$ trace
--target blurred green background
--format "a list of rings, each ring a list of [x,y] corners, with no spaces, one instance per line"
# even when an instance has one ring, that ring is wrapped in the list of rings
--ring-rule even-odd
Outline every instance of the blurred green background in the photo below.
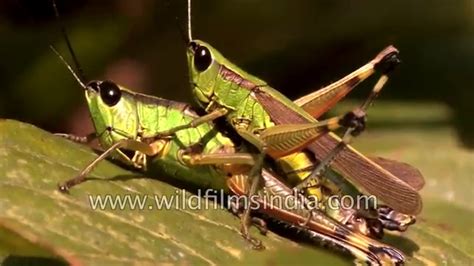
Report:
[[[425,127],[428,131],[432,126],[454,124],[461,143],[468,147],[474,147],[473,103],[474,99],[473,77],[474,71],[474,0],[420,0],[360,1],[352,0],[330,1],[300,0],[294,1],[270,0],[209,0],[193,2],[193,16],[194,36],[209,42],[237,64],[266,80],[288,96],[294,98],[310,92],[334,81],[368,61],[387,45],[392,44],[399,48],[403,62],[380,97],[380,101],[393,100],[409,105],[437,102],[436,108],[448,108],[451,115],[446,119],[429,119],[424,122],[391,120],[389,116],[376,126],[404,127],[408,126]],[[57,0],[61,15],[86,76],[90,79],[112,79],[135,90],[174,100],[191,102],[185,59],[185,46],[179,28],[185,29],[185,1],[124,0],[110,1],[94,1],[88,0],[66,1]],[[2,86],[0,93],[0,117],[22,120],[54,132],[72,132],[84,135],[92,130],[81,90],[47,45],[52,44],[68,55],[49,0],[2,0],[0,4],[0,79]],[[376,80],[371,79],[351,94],[352,99],[362,99]]]

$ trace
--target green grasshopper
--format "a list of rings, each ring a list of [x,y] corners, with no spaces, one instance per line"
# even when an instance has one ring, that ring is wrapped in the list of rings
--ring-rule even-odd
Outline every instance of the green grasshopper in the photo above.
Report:
[[[198,127],[180,132],[171,138],[156,138],[156,132],[192,121],[196,116],[190,107],[184,104],[132,92],[109,81],[93,81],[85,84],[81,75],[76,74],[59,53],[58,54],[84,90],[89,108],[100,143],[107,150],[91,163],[75,178],[64,183],[60,188],[63,192],[84,181],[87,174],[103,159],[111,155],[137,168],[163,172],[173,177],[203,186],[219,189],[230,190],[239,195],[246,191],[246,170],[242,171],[236,164],[254,164],[254,159],[250,154],[234,152],[236,148],[231,140],[223,135],[209,122]],[[322,212],[316,211],[307,225],[309,230],[305,230],[309,235],[329,242],[349,252],[361,260],[377,264],[387,261],[403,262],[403,255],[395,249],[355,232],[327,217]],[[294,227],[298,227],[298,223],[303,222],[309,213],[302,203],[299,209],[290,210],[270,208],[263,208],[258,211]],[[258,192],[266,191],[279,196],[291,196],[291,189],[282,183],[269,171],[265,170],[261,173],[265,180],[265,187]],[[80,137],[65,135],[70,139],[81,142],[89,141],[92,137]],[[66,34],[65,36],[78,70],[80,69]],[[187,148],[201,146],[198,154]],[[124,150],[136,151],[130,157]]]
[[[218,51],[207,43],[191,38],[191,1],[188,0],[188,34],[187,55],[192,87],[195,98],[208,114],[188,124],[162,132],[163,136],[185,129],[195,127],[203,123],[223,116],[239,135],[257,149],[260,154],[249,175],[253,178],[248,194],[253,194],[258,186],[259,170],[266,154],[275,159],[284,159],[292,169],[295,164],[283,157],[290,156],[303,152],[311,163],[315,160],[322,162],[296,187],[302,189],[318,182],[329,164],[333,162],[333,168],[362,191],[375,196],[396,211],[410,215],[419,213],[423,205],[418,191],[424,185],[420,175],[407,175],[404,171],[404,166],[400,164],[389,165],[381,160],[375,161],[368,158],[348,145],[352,135],[356,135],[364,126],[364,111],[377,95],[388,80],[388,74],[398,62],[398,51],[390,46],[383,51],[369,64],[326,88],[294,103],[262,80],[246,72],[230,62]],[[358,84],[376,71],[383,72],[366,104],[343,117],[338,117],[319,122],[312,116],[318,116],[347,94]],[[328,131],[344,126],[349,128],[342,140]],[[247,211],[242,220],[244,235],[248,222],[249,212]]]
[[[81,79],[77,79],[84,88],[87,101],[101,146],[108,148],[76,177],[60,185],[60,190],[65,191],[84,181],[88,173],[102,160],[111,155],[139,169],[147,169],[149,173],[157,172],[164,173],[175,178],[210,188],[222,190],[240,195],[245,195],[247,180],[246,170],[239,169],[236,164],[254,164],[254,157],[250,154],[235,152],[232,141],[220,133],[208,122],[196,128],[181,131],[171,138],[155,138],[156,127],[169,128],[191,121],[197,116],[188,105],[132,92],[110,81],[94,81],[84,84]],[[348,251],[358,259],[373,264],[380,264],[386,262],[397,263],[405,261],[400,251],[380,243],[364,235],[355,232],[328,217],[320,211],[313,211],[311,220],[306,223],[306,228],[298,225],[305,222],[310,213],[303,203],[296,209],[271,208],[265,204],[264,196],[275,195],[282,197],[294,197],[295,201],[302,200],[292,194],[292,190],[276,178],[271,172],[265,170],[261,173],[265,181],[264,187],[258,190],[259,196],[258,201],[263,204],[259,212],[290,226],[301,229],[313,238],[327,241],[335,246]],[[187,147],[200,145],[202,150],[197,154],[191,153]],[[127,156],[126,150],[136,151],[131,157]],[[85,138],[69,137],[76,140],[82,140]]]

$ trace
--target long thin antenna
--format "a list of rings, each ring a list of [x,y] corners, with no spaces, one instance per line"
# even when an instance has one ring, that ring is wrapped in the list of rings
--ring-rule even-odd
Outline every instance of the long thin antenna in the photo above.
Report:
[[[191,0],[186,1],[188,2],[187,12],[188,20],[187,25],[188,23],[188,42],[191,42],[193,40],[192,37],[191,20],[192,17],[191,12],[191,4],[192,6]]]
[[[82,80],[86,80],[84,74],[84,73],[80,65],[76,55],[72,46],[65,28],[60,18],[58,9],[55,0],[52,0],[52,4],[55,14],[57,20],[66,43],[69,51],[73,60],[75,66],[78,73],[79,74],[75,74],[75,76],[79,76]]]
[[[87,87],[81,79],[76,73],[72,67],[58,51],[53,45],[50,45],[51,50],[59,57],[62,62],[67,68],[71,73],[76,80],[80,85],[82,87],[85,89],[87,88]]]

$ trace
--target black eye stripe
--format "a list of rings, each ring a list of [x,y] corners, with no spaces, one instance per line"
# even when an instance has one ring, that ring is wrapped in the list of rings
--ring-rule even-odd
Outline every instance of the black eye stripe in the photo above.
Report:
[[[120,101],[121,97],[121,91],[119,87],[114,83],[110,81],[104,81],[98,85],[100,92],[100,94],[102,101],[111,107],[114,106]]]

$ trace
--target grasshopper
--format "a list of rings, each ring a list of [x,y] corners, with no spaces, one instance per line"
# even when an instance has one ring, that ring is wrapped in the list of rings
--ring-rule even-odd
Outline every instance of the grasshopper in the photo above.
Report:
[[[418,191],[423,186],[424,182],[420,174],[411,175],[414,171],[405,172],[406,166],[396,162],[370,159],[348,145],[353,135],[357,135],[364,127],[365,110],[387,82],[389,73],[399,61],[397,49],[391,46],[382,51],[374,60],[337,82],[294,103],[262,80],[246,72],[225,58],[221,53],[206,42],[191,38],[191,1],[188,0],[188,25],[187,58],[193,93],[198,103],[208,114],[185,125],[161,132],[163,136],[170,135],[185,129],[194,127],[223,116],[241,137],[257,149],[258,156],[254,165],[249,174],[252,178],[248,194],[252,195],[258,186],[260,168],[266,154],[277,160],[283,160],[292,168],[300,165],[301,159],[296,164],[287,158],[305,157],[308,162],[320,161],[319,166],[312,169],[295,188],[304,189],[317,182],[332,162],[333,168],[366,194],[373,195],[398,212],[410,215],[418,214],[422,207],[422,201]],[[383,73],[368,100],[360,108],[341,117],[318,121],[313,116],[317,117],[326,111],[354,88],[358,84],[377,71]],[[342,126],[349,128],[342,140],[330,131]],[[243,233],[247,231],[249,211],[242,217]],[[301,151],[306,155],[300,156]]]
[[[78,75],[74,70],[58,52],[52,47],[85,92],[85,95],[96,132],[86,137],[62,135],[77,142],[86,142],[96,137],[106,150],[83,170],[76,178],[71,179],[60,185],[60,191],[67,191],[72,187],[84,181],[86,176],[99,162],[107,157],[112,156],[139,169],[164,172],[173,177],[205,187],[220,189],[242,195],[247,189],[247,171],[235,165],[253,165],[256,161],[251,154],[239,152],[232,141],[217,130],[212,123],[204,123],[198,127],[177,132],[172,138],[161,138],[157,132],[187,123],[195,119],[196,115],[188,105],[130,91],[110,81],[93,81],[86,83],[67,36],[63,30],[70,51],[78,70]],[[293,227],[301,229],[311,237],[331,243],[337,247],[348,251],[357,258],[363,261],[375,264],[386,262],[403,262],[404,258],[401,252],[354,231],[328,217],[320,211],[316,211],[306,225],[307,229],[299,225],[310,212],[300,203],[298,209],[270,208],[263,207],[258,211]],[[265,181],[265,185],[256,190],[263,195],[259,197],[260,202],[265,203],[263,199],[267,194],[285,197],[292,196],[290,189],[268,170],[264,168],[262,175]],[[306,199],[293,196],[295,201],[303,201]],[[127,150],[135,151],[132,155],[128,155]],[[53,1],[56,15],[59,15]],[[194,149],[199,146],[199,153]]]
[[[210,123],[201,124],[199,127],[178,132],[171,138],[155,138],[156,127],[168,128],[191,121],[197,116],[188,105],[130,91],[110,81],[92,81],[86,84],[79,79],[77,79],[85,91],[87,101],[100,143],[106,150],[92,162],[76,177],[59,186],[63,192],[84,181],[86,176],[97,164],[108,156],[112,156],[138,169],[146,169],[150,173],[157,171],[182,180],[210,188],[222,190],[245,196],[248,170],[243,170],[235,164],[251,165],[255,163],[252,155],[236,152],[231,140],[223,135]],[[373,264],[381,264],[385,262],[400,263],[404,261],[404,255],[396,249],[378,242],[362,234],[357,233],[328,217],[321,211],[313,211],[311,218],[304,227],[298,224],[305,222],[310,213],[303,203],[299,204],[297,209],[270,208],[265,203],[264,197],[275,195],[281,197],[294,197],[293,201],[300,201],[301,197],[293,196],[291,188],[282,183],[274,174],[264,169],[261,173],[265,180],[265,185],[257,190],[259,194],[258,200],[263,206],[257,211],[295,228],[300,229],[313,239],[325,241],[349,252],[359,260]],[[201,151],[197,154],[190,151],[187,147],[201,145]],[[84,138],[67,135],[68,138],[81,141],[90,138]],[[127,155],[126,150],[135,151],[132,156]]]

